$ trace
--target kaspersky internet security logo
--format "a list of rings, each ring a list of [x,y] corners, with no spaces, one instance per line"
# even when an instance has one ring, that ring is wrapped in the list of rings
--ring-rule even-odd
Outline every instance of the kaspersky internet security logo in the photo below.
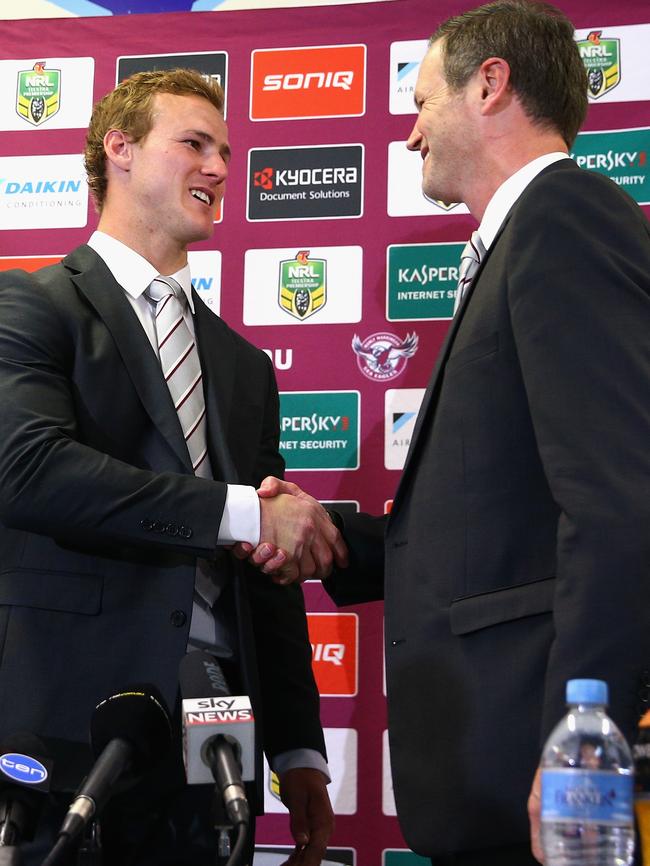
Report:
[[[604,174],[620,186],[639,204],[650,204],[650,181],[648,169],[648,154],[650,150],[650,127],[637,128],[612,131],[586,132],[579,134],[574,144],[571,156],[580,167]]]
[[[288,470],[347,470],[359,468],[359,432],[360,396],[358,391],[339,391],[335,392],[284,392],[280,394],[281,433],[280,450],[285,459]]]

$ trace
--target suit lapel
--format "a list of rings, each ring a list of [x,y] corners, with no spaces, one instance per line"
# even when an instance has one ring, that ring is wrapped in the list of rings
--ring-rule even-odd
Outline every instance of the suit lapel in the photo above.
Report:
[[[226,420],[230,418],[236,372],[236,347],[231,333],[215,315],[193,291],[195,310],[194,319],[199,353],[204,381],[204,388],[208,426],[208,447],[214,475],[217,479],[237,484],[238,474],[228,446]]]
[[[94,308],[111,334],[145,410],[184,467],[191,471],[190,459],[177,416],[167,387],[161,374],[159,362],[145,335],[134,311],[124,296],[124,290],[115,280],[102,259],[89,247],[83,245],[64,259],[63,263],[71,272],[71,279]]]
[[[397,488],[391,513],[395,513],[397,503],[405,494],[407,477],[414,468],[415,457],[420,441],[422,428],[435,408],[438,393],[446,363],[457,332],[468,304],[480,278],[482,272],[497,241],[509,218],[509,213],[498,232],[492,244],[481,261],[472,281],[466,290],[459,307],[451,322],[430,378],[418,415],[403,471]]]

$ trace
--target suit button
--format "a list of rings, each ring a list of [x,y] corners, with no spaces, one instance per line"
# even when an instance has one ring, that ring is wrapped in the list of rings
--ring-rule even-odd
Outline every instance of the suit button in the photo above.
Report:
[[[187,620],[187,616],[185,612],[181,610],[175,610],[171,612],[170,620],[171,624],[175,627],[180,627],[184,626]]]
[[[174,523],[168,523],[165,528],[165,532],[171,536],[175,536],[179,534],[178,526]]]
[[[152,530],[152,521],[147,518],[140,520],[140,524],[142,528],[148,531]]]
[[[155,520],[152,527],[155,532],[162,533],[165,531],[165,525],[162,521],[158,520]]]
[[[188,539],[192,537],[193,531],[191,528],[181,525],[178,530],[178,534],[184,539]]]

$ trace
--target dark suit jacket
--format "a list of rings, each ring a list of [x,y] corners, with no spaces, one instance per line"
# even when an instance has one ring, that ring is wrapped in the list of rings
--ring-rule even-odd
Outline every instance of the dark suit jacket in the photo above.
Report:
[[[267,473],[281,474],[277,389],[269,360],[205,307],[195,294],[195,324],[205,382],[210,457],[216,482],[194,477],[172,402],[156,357],[130,305],[101,258],[83,245],[58,265],[30,274],[14,270],[0,275],[0,719],[0,735],[26,730],[41,736],[87,742],[91,712],[100,699],[130,683],[154,683],[172,708],[177,698],[178,665],[186,650],[191,613],[196,556],[216,559],[231,576],[219,605],[229,613],[244,688],[253,698],[259,740],[269,756],[299,746],[324,751],[301,591],[279,588],[250,569],[232,565],[229,554],[215,550],[228,482],[257,485]]]
[[[603,176],[584,172],[568,159],[545,169],[526,189],[509,213],[450,329],[424,400],[389,520],[346,515],[344,532],[353,554],[350,570],[335,575],[329,589],[340,604],[385,597],[385,634],[391,756],[397,808],[406,840],[417,852],[430,855],[522,843],[528,839],[526,800],[543,741],[564,712],[564,687],[570,677],[597,677],[609,682],[612,715],[630,738],[648,695],[650,660],[650,244],[647,223],[634,203]]]

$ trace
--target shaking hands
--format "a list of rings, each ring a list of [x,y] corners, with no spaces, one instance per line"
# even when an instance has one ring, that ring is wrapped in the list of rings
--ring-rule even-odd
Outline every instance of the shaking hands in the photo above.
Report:
[[[347,567],[347,548],[338,530],[321,504],[295,484],[269,476],[262,483],[258,491],[261,512],[260,543],[256,548],[247,543],[239,543],[233,547],[233,554],[241,559],[247,559],[278,583],[287,584],[297,580],[322,579],[329,575],[334,565],[341,567]]]

